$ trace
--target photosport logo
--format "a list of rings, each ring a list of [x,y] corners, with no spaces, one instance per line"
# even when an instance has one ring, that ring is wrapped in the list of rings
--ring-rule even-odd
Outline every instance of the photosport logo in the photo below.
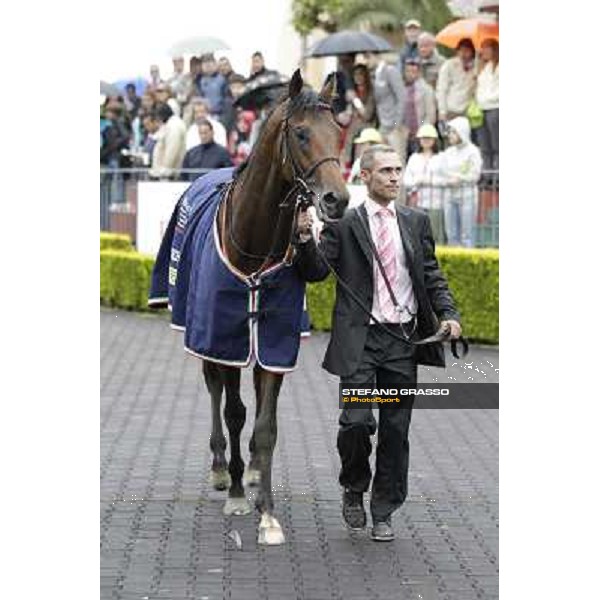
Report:
[[[499,409],[499,383],[405,383],[391,384],[384,387],[370,387],[363,384],[344,383],[339,385],[339,408],[361,408],[370,409],[382,406],[399,408],[458,409]]]

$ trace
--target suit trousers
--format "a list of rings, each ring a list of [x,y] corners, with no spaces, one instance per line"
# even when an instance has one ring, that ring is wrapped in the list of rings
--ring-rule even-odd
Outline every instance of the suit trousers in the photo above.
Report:
[[[409,449],[408,436],[414,397],[406,396],[400,407],[396,405],[376,405],[379,411],[379,425],[374,418],[372,406],[348,406],[343,408],[340,417],[337,444],[341,462],[339,481],[344,488],[363,493],[368,490],[372,476],[369,460],[372,448],[370,437],[378,430],[375,470],[372,487],[370,509],[374,521],[384,521],[406,500],[408,485]],[[378,325],[370,325],[361,361],[356,371],[350,376],[341,378],[341,384],[358,384],[362,387],[390,387],[404,383],[417,383],[417,366],[414,359],[414,347],[409,342],[404,343],[389,334]],[[401,325],[387,325],[401,335]],[[412,331],[412,323],[403,327],[407,334]]]

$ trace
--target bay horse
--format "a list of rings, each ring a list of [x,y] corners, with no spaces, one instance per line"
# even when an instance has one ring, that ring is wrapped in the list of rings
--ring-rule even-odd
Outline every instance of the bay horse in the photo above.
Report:
[[[319,94],[305,87],[299,69],[291,78],[287,94],[273,109],[264,122],[258,139],[245,166],[237,174],[225,200],[218,208],[217,219],[220,242],[224,255],[238,271],[248,276],[260,273],[290,252],[300,198],[307,206],[309,198],[323,220],[340,219],[350,199],[339,165],[339,148],[341,131],[333,117],[331,106],[335,83],[332,77]],[[258,534],[258,544],[275,545],[285,542],[283,530],[273,514],[272,463],[277,436],[277,403],[284,373],[262,368],[257,359],[252,372],[256,399],[254,428],[249,446],[250,460],[245,478],[239,439],[246,419],[246,410],[240,395],[240,368],[203,359],[203,375],[211,398],[212,426],[209,445],[213,455],[211,474],[213,488],[220,490],[229,489],[223,512],[228,515],[248,514],[251,510],[245,495],[244,485],[258,485],[256,507],[261,515]],[[221,410],[223,391],[225,395],[224,418],[229,435],[230,457],[228,462],[225,453],[227,444],[223,429]]]

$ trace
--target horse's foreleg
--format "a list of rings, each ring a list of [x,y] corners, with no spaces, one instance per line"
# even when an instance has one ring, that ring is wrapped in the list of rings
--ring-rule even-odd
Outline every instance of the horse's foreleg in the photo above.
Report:
[[[256,453],[255,432],[254,434],[254,429],[249,443],[250,461],[244,476],[244,484],[252,487],[258,485],[260,481],[260,470]],[[253,370],[253,378],[255,393],[255,424],[256,424],[260,410],[262,397],[261,384],[261,368],[257,363]]]
[[[225,412],[225,421],[229,432],[230,450],[229,472],[231,479],[231,485],[226,503],[223,512],[227,515],[238,515],[249,514],[251,510],[245,496],[242,480],[244,469],[244,463],[241,455],[240,438],[246,417],[246,409],[240,397],[240,368],[227,368],[223,370],[226,397]]]
[[[261,520],[259,526],[258,543],[270,545],[280,544],[284,542],[285,538],[280,525],[273,515],[273,502],[271,478],[272,472],[272,459],[277,437],[277,402],[283,376],[262,370],[260,376],[261,405],[254,431],[256,457],[260,470],[260,485],[256,503],[258,509],[261,513]]]
[[[223,384],[219,370],[221,367],[214,363],[205,360],[203,363],[203,371],[205,382],[211,397],[212,426],[210,438],[210,448],[213,454],[213,461],[211,471],[211,478],[214,489],[222,491],[228,488],[231,482],[230,476],[227,470],[227,463],[225,452],[227,443],[223,432],[221,412],[221,403],[223,388]]]

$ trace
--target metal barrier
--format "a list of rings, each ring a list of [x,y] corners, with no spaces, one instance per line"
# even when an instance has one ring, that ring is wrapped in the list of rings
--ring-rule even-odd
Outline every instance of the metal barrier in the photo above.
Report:
[[[474,247],[499,247],[499,171],[484,171],[477,183],[442,184],[432,182],[419,184],[405,189],[405,204],[423,209],[429,213],[434,240],[439,245]]]
[[[484,171],[478,183],[455,185],[421,184],[404,190],[406,204],[424,209],[429,213],[436,244],[476,247],[499,247],[499,171]],[[190,181],[210,171],[209,169],[193,169],[173,171],[169,176],[154,177],[152,170],[147,168],[123,169],[103,169],[100,173],[100,230],[106,231],[130,234],[135,245],[137,214],[137,184],[142,181]]]

